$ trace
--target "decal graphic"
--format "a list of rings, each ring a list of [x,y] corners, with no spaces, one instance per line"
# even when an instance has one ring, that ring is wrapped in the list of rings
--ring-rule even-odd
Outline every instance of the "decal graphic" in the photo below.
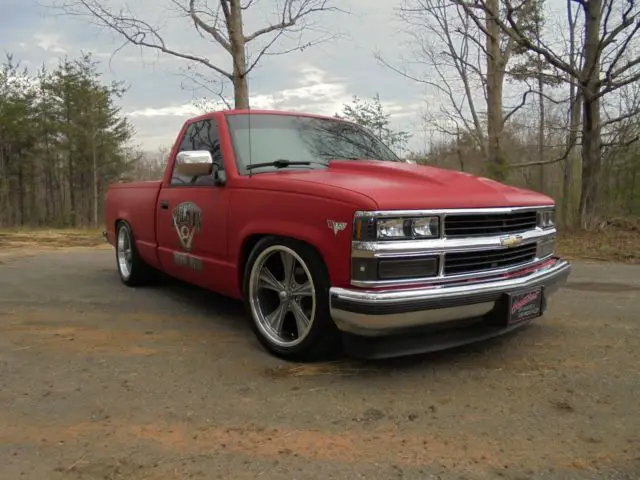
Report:
[[[174,227],[176,230],[182,248],[188,252],[191,251],[193,238],[195,233],[200,233],[202,228],[202,220],[201,209],[195,204],[191,202],[183,202],[175,207],[172,214]]]
[[[193,270],[202,271],[203,267],[202,260],[195,256],[186,253],[178,252],[174,252],[173,255],[174,262],[176,265],[193,269]]]
[[[333,220],[327,220],[327,223],[328,227],[335,233],[333,234],[337,236],[338,233],[346,228],[347,224],[348,223],[342,222],[337,222]]]

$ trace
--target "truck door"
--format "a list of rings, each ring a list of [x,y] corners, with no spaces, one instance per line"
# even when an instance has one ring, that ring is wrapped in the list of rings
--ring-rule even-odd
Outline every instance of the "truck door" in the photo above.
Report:
[[[175,159],[173,159],[174,168],[168,185],[163,185],[158,198],[156,223],[158,243],[158,255],[164,271],[175,277],[200,286],[217,290],[219,285],[226,283],[224,278],[227,253],[227,217],[229,197],[228,187],[215,185],[212,174],[196,177],[186,177],[175,172]],[[187,150],[209,150],[215,162],[224,170],[217,122],[215,118],[192,122],[186,129],[176,153]]]

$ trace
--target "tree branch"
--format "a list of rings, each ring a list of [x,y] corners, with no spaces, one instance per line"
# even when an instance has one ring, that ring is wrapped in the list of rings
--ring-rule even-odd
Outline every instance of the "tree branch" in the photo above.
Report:
[[[503,119],[503,123],[506,124],[509,119],[519,110],[525,105],[527,100],[527,96],[532,93],[533,93],[533,89],[529,89],[523,93],[521,100],[521,102],[515,107],[506,115],[505,115]]]
[[[640,136],[636,135],[636,136],[629,140],[622,143],[618,141],[610,142],[606,143],[604,142],[602,143],[602,147],[609,147],[614,146],[624,148],[622,149],[627,148],[639,140],[640,140]]]
[[[188,13],[197,29],[198,27],[202,29],[208,33],[226,50],[230,53],[232,53],[232,49],[230,44],[221,34],[214,24],[210,25],[204,22],[197,13],[195,9],[195,0],[190,0]]]
[[[496,22],[502,31],[511,37],[521,46],[545,57],[548,62],[564,72],[575,77],[579,77],[579,73],[567,63],[554,53],[545,45],[541,41],[539,46],[532,42],[519,26],[517,20],[513,18],[514,9],[510,0],[503,0],[507,10],[507,24],[496,14],[490,12],[484,0],[473,0],[474,3],[470,3],[471,0],[450,0],[455,3],[461,5],[479,27],[486,32],[479,18],[473,10],[479,7]]]
[[[577,142],[575,138],[567,147],[563,155],[559,157],[549,160],[529,162],[517,164],[509,164],[507,168],[525,168],[533,166],[539,166],[552,164],[560,162],[566,160],[571,153]]]
[[[231,79],[232,75],[223,69],[212,63],[205,57],[179,51],[167,46],[163,38],[159,33],[157,28],[145,21],[124,14],[122,9],[117,15],[104,7],[100,0],[76,0],[82,11],[75,10],[72,4],[65,4],[61,8],[71,15],[88,16],[96,20],[98,25],[106,27],[120,35],[129,43],[134,45],[153,49],[172,56],[201,64],[227,78]]]
[[[640,115],[640,108],[636,108],[624,114],[606,121],[601,124],[601,129],[606,127],[622,121],[630,119]]]
[[[315,13],[334,11],[343,11],[335,7],[327,6],[329,0],[285,0],[281,15],[281,21],[277,23],[266,26],[244,37],[245,43],[248,43],[263,35],[276,31],[282,32],[287,30],[294,26],[303,19],[308,16]],[[293,8],[296,4],[300,4],[297,8]]]

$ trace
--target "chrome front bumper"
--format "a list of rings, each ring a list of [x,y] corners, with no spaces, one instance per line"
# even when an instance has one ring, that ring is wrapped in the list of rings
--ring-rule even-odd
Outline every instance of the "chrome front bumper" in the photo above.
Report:
[[[334,287],[330,289],[330,307],[332,318],[339,329],[345,332],[370,337],[387,335],[410,328],[437,324],[452,321],[479,318],[489,314],[496,309],[497,305],[507,294],[537,287],[543,287],[543,309],[549,296],[565,283],[571,271],[570,262],[558,258],[555,263],[542,267],[523,276],[487,281],[480,283],[455,284],[450,286],[442,285],[421,288],[380,291],[348,289]]]

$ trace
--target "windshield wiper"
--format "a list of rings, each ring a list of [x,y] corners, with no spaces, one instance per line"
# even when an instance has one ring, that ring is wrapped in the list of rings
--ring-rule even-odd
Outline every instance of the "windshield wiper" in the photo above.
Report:
[[[289,166],[307,165],[314,164],[328,165],[322,162],[304,161],[293,161],[286,159],[278,159],[270,162],[259,163],[247,165],[245,168],[249,170],[256,168],[271,166],[278,168],[285,168]]]

